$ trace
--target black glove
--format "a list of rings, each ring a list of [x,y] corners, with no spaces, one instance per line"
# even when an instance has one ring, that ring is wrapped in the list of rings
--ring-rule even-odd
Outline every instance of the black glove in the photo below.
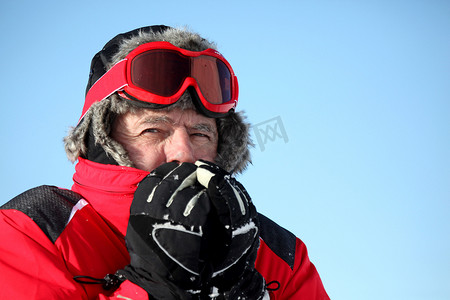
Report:
[[[187,163],[168,163],[157,168],[140,183],[135,193],[130,212],[130,218],[125,239],[130,257],[130,265],[116,273],[120,278],[124,277],[148,291],[150,299],[261,299],[265,294],[264,279],[254,268],[259,241],[257,213],[245,189],[227,173],[212,163],[204,162],[197,162],[198,166]]]
[[[140,183],[135,193],[130,212],[130,218],[125,239],[130,257],[130,264],[118,273],[143,288],[155,299],[196,299],[205,282],[211,277],[211,268],[205,258],[207,250],[204,246],[203,239],[203,232],[210,222],[210,201],[206,193],[206,189],[197,182],[196,171],[197,167],[193,164],[187,163],[179,164],[174,162],[165,164],[157,168]]]
[[[197,179],[206,189],[212,205],[211,209],[217,216],[218,224],[208,227],[214,230],[210,232],[204,231],[204,238],[209,241],[214,241],[208,247],[208,260],[212,262],[213,272],[206,288],[208,292],[203,289],[203,294],[209,294],[221,299],[263,299],[266,294],[265,280],[256,270],[254,266],[259,245],[259,224],[256,209],[244,187],[228,173],[212,163],[204,161],[197,161]]]

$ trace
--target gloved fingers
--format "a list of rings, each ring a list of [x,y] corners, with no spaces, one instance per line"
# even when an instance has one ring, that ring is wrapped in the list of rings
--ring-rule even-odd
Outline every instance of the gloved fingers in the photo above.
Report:
[[[206,188],[208,188],[209,184],[210,181],[212,177],[220,174],[221,176],[229,175],[227,172],[216,165],[210,162],[203,160],[199,160],[194,163],[198,167],[197,172],[197,178],[200,184],[201,184]]]
[[[239,278],[247,264],[254,264],[256,257],[256,253],[259,246],[259,226],[256,209],[249,195],[243,185],[234,179],[231,175],[212,163],[201,161],[195,163],[198,167],[197,172],[198,181],[207,188],[208,194],[211,200],[211,205],[217,214],[221,224],[227,233],[226,252],[221,254],[218,259],[214,258],[212,277],[221,278],[229,282],[234,282],[235,278]]]
[[[158,177],[162,179],[168,175],[174,170],[178,168],[180,165],[180,163],[176,162],[169,162],[164,164],[163,164],[158,167],[152,171],[151,171],[149,175],[152,176]]]
[[[171,163],[164,164],[157,168],[139,183],[138,187],[134,195],[134,199],[131,208],[131,214],[148,213],[152,215],[156,214],[159,215],[165,212],[172,204],[175,198],[179,192],[195,184],[196,184],[196,166],[189,163],[178,164],[178,163],[173,162]]]
[[[178,192],[171,205],[167,208],[168,212],[167,217],[168,220],[183,224],[187,226],[193,226],[197,228],[197,230],[207,222],[207,217],[210,211],[211,207],[210,201],[205,189],[198,187],[188,187]]]
[[[221,186],[225,184],[224,176],[228,174],[223,171],[217,166],[210,162],[200,160],[195,163],[197,166],[197,179],[200,184],[206,188],[212,204],[215,210],[216,210],[217,216],[220,222],[226,229],[230,239],[231,237],[232,225],[231,214],[228,199],[224,199],[221,194],[219,190],[219,185]]]
[[[192,164],[188,163],[177,164],[175,163],[168,163],[170,164],[165,164],[156,169],[149,177],[160,177],[161,181],[155,186],[148,198],[146,202],[152,202],[154,198],[159,200],[162,199],[166,199],[169,195],[171,196],[167,199],[166,206],[168,207],[171,205],[174,198],[178,192],[191,185],[195,184],[197,179],[196,174],[196,166]]]
[[[162,165],[154,170],[139,183],[137,188],[134,194],[134,198],[131,207],[130,212],[133,216],[133,214],[139,214],[147,212],[149,210],[148,206],[149,200],[153,199],[156,188],[160,185],[162,180],[175,169],[179,167],[179,164],[175,163],[168,163]],[[167,199],[160,199],[163,201],[167,201]]]
[[[247,191],[241,183],[236,180],[233,179],[233,180],[229,182],[233,185],[233,191],[238,191],[241,196],[241,199],[243,199],[243,206],[245,206],[246,210],[246,214],[247,214],[252,218],[256,217],[257,215],[256,208],[253,203],[251,198]],[[241,208],[241,212],[243,211]]]
[[[195,163],[197,166],[197,178],[201,185],[205,186],[208,190],[211,200],[222,222],[227,226],[231,226],[235,227],[244,225],[248,219],[256,216],[256,210],[245,188],[228,173],[213,163],[205,161],[198,161]]]

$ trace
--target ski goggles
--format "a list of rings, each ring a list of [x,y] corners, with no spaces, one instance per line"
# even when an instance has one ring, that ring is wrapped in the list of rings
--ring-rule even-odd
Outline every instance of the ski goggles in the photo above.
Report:
[[[117,63],[100,78],[94,84],[87,93],[81,119],[93,103],[100,101],[117,92],[121,96],[127,99],[162,105],[174,104],[189,87],[193,87],[198,95],[198,99],[206,114],[213,117],[224,115],[236,107],[238,98],[238,84],[237,79],[230,65],[218,51],[211,49],[198,52],[181,49],[167,42],[149,42],[138,47],[131,52],[122,60]]]

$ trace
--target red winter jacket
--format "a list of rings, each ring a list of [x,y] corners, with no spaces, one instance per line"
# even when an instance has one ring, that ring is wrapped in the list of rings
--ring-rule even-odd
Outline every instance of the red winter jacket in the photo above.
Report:
[[[32,189],[18,196],[4,205],[0,211],[0,299],[148,299],[147,292],[127,280],[115,291],[105,291],[100,284],[82,284],[75,281],[73,276],[89,276],[102,279],[106,274],[113,273],[129,264],[129,257],[124,241],[132,198],[137,185],[148,173],[137,169],[96,163],[81,158],[76,167],[72,191],[49,186],[43,186]],[[291,233],[274,223],[260,214],[261,232],[261,241],[255,268],[265,277],[266,282],[277,281],[280,285],[278,290],[271,292],[271,299],[329,299],[314,265],[309,261],[305,245]],[[276,287],[275,283],[269,287]]]

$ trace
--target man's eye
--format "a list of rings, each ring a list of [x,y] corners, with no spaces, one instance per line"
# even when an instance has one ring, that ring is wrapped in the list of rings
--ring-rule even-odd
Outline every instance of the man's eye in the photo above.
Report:
[[[140,133],[142,134],[149,133],[159,133],[160,131],[159,129],[155,128],[148,128],[144,130]]]
[[[191,134],[192,136],[197,137],[210,139],[209,135],[202,133],[198,132],[200,133],[195,133]]]

